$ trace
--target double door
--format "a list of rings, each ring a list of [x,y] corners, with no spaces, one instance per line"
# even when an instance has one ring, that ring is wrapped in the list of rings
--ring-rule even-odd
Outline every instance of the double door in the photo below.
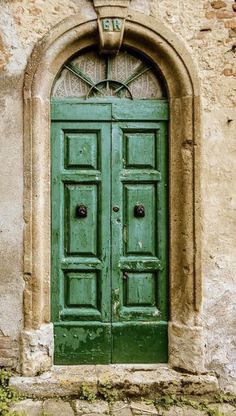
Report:
[[[167,258],[167,122],[168,114],[167,103],[163,101],[132,101],[118,100],[113,103],[83,103],[75,101],[56,100],[52,103],[51,186],[52,250],[52,281],[51,288],[52,320],[54,324],[55,364],[146,363],[167,362]]]

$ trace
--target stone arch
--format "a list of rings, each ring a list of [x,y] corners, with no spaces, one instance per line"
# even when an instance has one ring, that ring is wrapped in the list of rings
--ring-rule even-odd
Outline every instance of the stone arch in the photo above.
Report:
[[[199,170],[201,132],[199,83],[194,64],[188,52],[174,34],[158,21],[139,13],[130,13],[126,21],[123,45],[140,53],[151,59],[161,72],[166,82],[169,91],[170,113],[169,146],[170,196],[169,200],[170,222],[170,285],[169,363],[172,367],[179,368],[195,373],[204,371],[204,359],[202,329],[199,323],[199,317],[202,297],[201,284],[200,193],[200,168]],[[50,165],[50,93],[55,77],[65,61],[75,53],[89,46],[96,45],[98,40],[96,15],[88,19],[79,14],[63,21],[53,28],[36,46],[27,65],[24,83],[24,161],[25,195],[24,216],[25,220],[24,255],[25,288],[24,295],[24,329],[22,333],[22,374],[31,375],[49,368],[52,364],[52,326],[50,322]],[[30,346],[33,338],[35,347],[34,352]]]

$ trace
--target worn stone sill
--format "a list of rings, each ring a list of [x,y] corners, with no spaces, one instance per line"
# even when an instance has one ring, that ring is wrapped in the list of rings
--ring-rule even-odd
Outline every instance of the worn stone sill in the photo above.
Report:
[[[218,382],[216,376],[212,374],[196,375],[183,373],[175,371],[165,364],[143,365],[138,364],[127,365],[116,364],[112,365],[92,365],[70,366],[54,366],[51,371],[32,377],[24,377],[16,376],[11,378],[10,385],[19,392],[31,397],[54,397],[79,396],[82,383],[86,383],[87,387],[96,393],[100,392],[103,386],[109,389],[115,388],[120,398],[125,397],[133,398],[138,396],[147,397],[152,397],[157,394],[169,394],[202,395],[216,393],[219,389]]]

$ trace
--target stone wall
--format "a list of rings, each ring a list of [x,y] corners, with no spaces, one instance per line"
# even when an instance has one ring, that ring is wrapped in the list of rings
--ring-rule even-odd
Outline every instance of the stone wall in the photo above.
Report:
[[[205,332],[205,345],[207,368],[214,371],[219,375],[222,387],[236,391],[236,319],[235,309],[236,289],[236,198],[235,193],[236,171],[236,110],[236,68],[235,64],[236,42],[236,3],[230,0],[225,1],[165,0],[131,0],[130,9],[159,18],[171,30],[175,33],[189,51],[195,63],[201,84],[203,126],[202,145],[202,235],[203,254],[202,263],[204,290],[202,321]],[[82,12],[85,18],[95,15],[91,0],[5,0],[0,3],[0,77],[1,140],[0,187],[1,193],[0,216],[1,220],[0,237],[0,256],[1,260],[0,277],[0,365],[17,368],[19,337],[23,324],[23,295],[24,283],[22,267],[24,218],[23,217],[23,138],[22,89],[25,66],[34,46],[50,29],[65,18],[76,13]]]

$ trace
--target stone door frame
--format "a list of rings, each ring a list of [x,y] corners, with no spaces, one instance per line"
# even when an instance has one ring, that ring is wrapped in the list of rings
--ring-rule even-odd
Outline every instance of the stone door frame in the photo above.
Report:
[[[123,45],[144,55],[158,67],[166,82],[169,95],[170,111],[169,144],[169,179],[170,189],[169,206],[170,218],[169,222],[170,272],[169,294],[170,304],[169,343],[169,366],[194,373],[204,372],[204,357],[203,332],[200,321],[202,294],[200,217],[200,166],[201,124],[199,83],[194,64],[188,52],[174,34],[156,19],[131,11],[127,17],[124,32]],[[53,364],[53,329],[50,320],[50,95],[54,79],[65,61],[84,48],[97,45],[98,39],[98,25],[96,15],[87,19],[80,14],[66,19],[53,28],[35,47],[27,65],[24,83],[24,218],[25,222],[24,243],[24,273],[25,279],[24,302],[24,328],[21,335],[21,373],[25,375],[33,375],[51,368]]]

